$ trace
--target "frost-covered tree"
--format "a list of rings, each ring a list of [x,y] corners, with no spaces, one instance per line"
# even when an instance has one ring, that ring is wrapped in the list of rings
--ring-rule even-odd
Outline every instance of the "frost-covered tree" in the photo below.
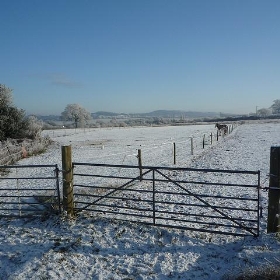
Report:
[[[272,109],[272,113],[276,114],[280,114],[280,99],[275,100],[272,102],[274,102],[272,106],[270,108]]]
[[[0,108],[10,106],[12,105],[12,89],[9,88],[2,84],[0,84]]]
[[[65,109],[62,113],[61,115],[63,120],[68,121],[73,121],[75,125],[76,129],[79,126],[84,127],[85,123],[88,121],[92,119],[91,114],[85,109],[78,104],[68,104]]]
[[[261,117],[266,117],[272,112],[270,110],[265,108],[260,108],[262,109],[257,110],[257,115]]]
[[[12,90],[4,85],[0,84],[0,141],[5,140],[8,138],[13,138],[13,139],[26,137],[26,133],[28,128],[28,121],[25,115],[24,110],[14,107],[12,101]]]
[[[26,136],[26,132],[28,127],[28,122],[26,118],[25,119],[25,114],[23,110],[15,108],[16,107],[3,107],[1,108],[0,109],[0,139],[1,141],[6,139],[9,138],[15,139],[19,138],[23,138]]]

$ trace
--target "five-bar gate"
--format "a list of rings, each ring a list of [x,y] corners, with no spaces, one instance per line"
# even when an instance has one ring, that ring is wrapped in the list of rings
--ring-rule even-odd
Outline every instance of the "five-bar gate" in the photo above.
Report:
[[[138,166],[80,163],[73,163],[75,212],[88,211],[98,216],[165,227],[171,227],[203,232],[219,233],[233,235],[250,235],[259,236],[260,202],[260,171],[244,171],[180,168],[159,167],[143,166],[140,172]]]

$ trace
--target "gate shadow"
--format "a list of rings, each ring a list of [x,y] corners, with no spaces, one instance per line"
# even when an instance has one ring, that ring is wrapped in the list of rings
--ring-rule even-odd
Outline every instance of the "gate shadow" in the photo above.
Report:
[[[101,273],[101,265],[103,274],[125,278],[138,279],[145,277],[164,279],[170,278],[175,279],[220,279],[237,272],[248,266],[257,266],[264,263],[264,259],[273,262],[280,250],[280,246],[275,244],[275,240],[265,235],[257,238],[253,237],[242,237],[226,236],[172,229],[167,229],[102,219],[80,216],[76,220],[62,221],[56,217],[43,221],[39,219],[5,221],[0,219],[1,233],[1,271],[0,278],[5,279],[9,276],[21,274],[27,267],[32,266],[34,270],[49,264],[49,272],[53,270],[63,271],[63,265],[57,261],[62,258],[66,263],[71,263],[74,267],[82,272],[87,270],[87,276],[92,277]],[[83,267],[79,267],[81,258],[85,258],[89,261],[83,263]]]

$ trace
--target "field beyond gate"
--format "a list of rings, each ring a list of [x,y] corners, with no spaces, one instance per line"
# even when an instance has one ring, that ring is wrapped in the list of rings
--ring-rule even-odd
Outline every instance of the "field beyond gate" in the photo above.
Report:
[[[219,233],[233,235],[248,235],[259,236],[259,231],[260,171],[244,171],[201,169],[160,167],[143,166],[141,170],[137,166],[81,163],[73,163],[75,212],[88,211],[102,217],[141,223],[152,225],[185,229],[203,232]]]

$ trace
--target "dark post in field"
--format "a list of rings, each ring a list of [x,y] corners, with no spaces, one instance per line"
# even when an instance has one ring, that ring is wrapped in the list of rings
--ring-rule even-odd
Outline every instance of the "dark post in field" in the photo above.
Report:
[[[205,135],[204,133],[203,140],[203,150],[205,147]]]
[[[176,144],[174,141],[173,146],[173,157],[174,165],[176,165]]]
[[[268,213],[267,232],[269,233],[276,232],[280,232],[280,216],[279,218],[280,212],[279,202],[280,200],[280,147],[271,147],[270,162],[270,180],[269,185],[268,200]]]
[[[193,137],[189,138],[191,139],[191,155],[195,154],[194,153],[194,148],[193,141]]]
[[[72,153],[71,146],[62,146],[62,164],[63,184],[63,205],[64,211],[66,211],[68,215],[73,215],[74,213],[74,206],[73,185],[73,179],[72,158]]]
[[[143,175],[142,166],[142,160],[141,149],[138,149],[138,156],[137,154],[138,159],[138,163],[140,175],[140,181],[142,181],[142,173]]]

